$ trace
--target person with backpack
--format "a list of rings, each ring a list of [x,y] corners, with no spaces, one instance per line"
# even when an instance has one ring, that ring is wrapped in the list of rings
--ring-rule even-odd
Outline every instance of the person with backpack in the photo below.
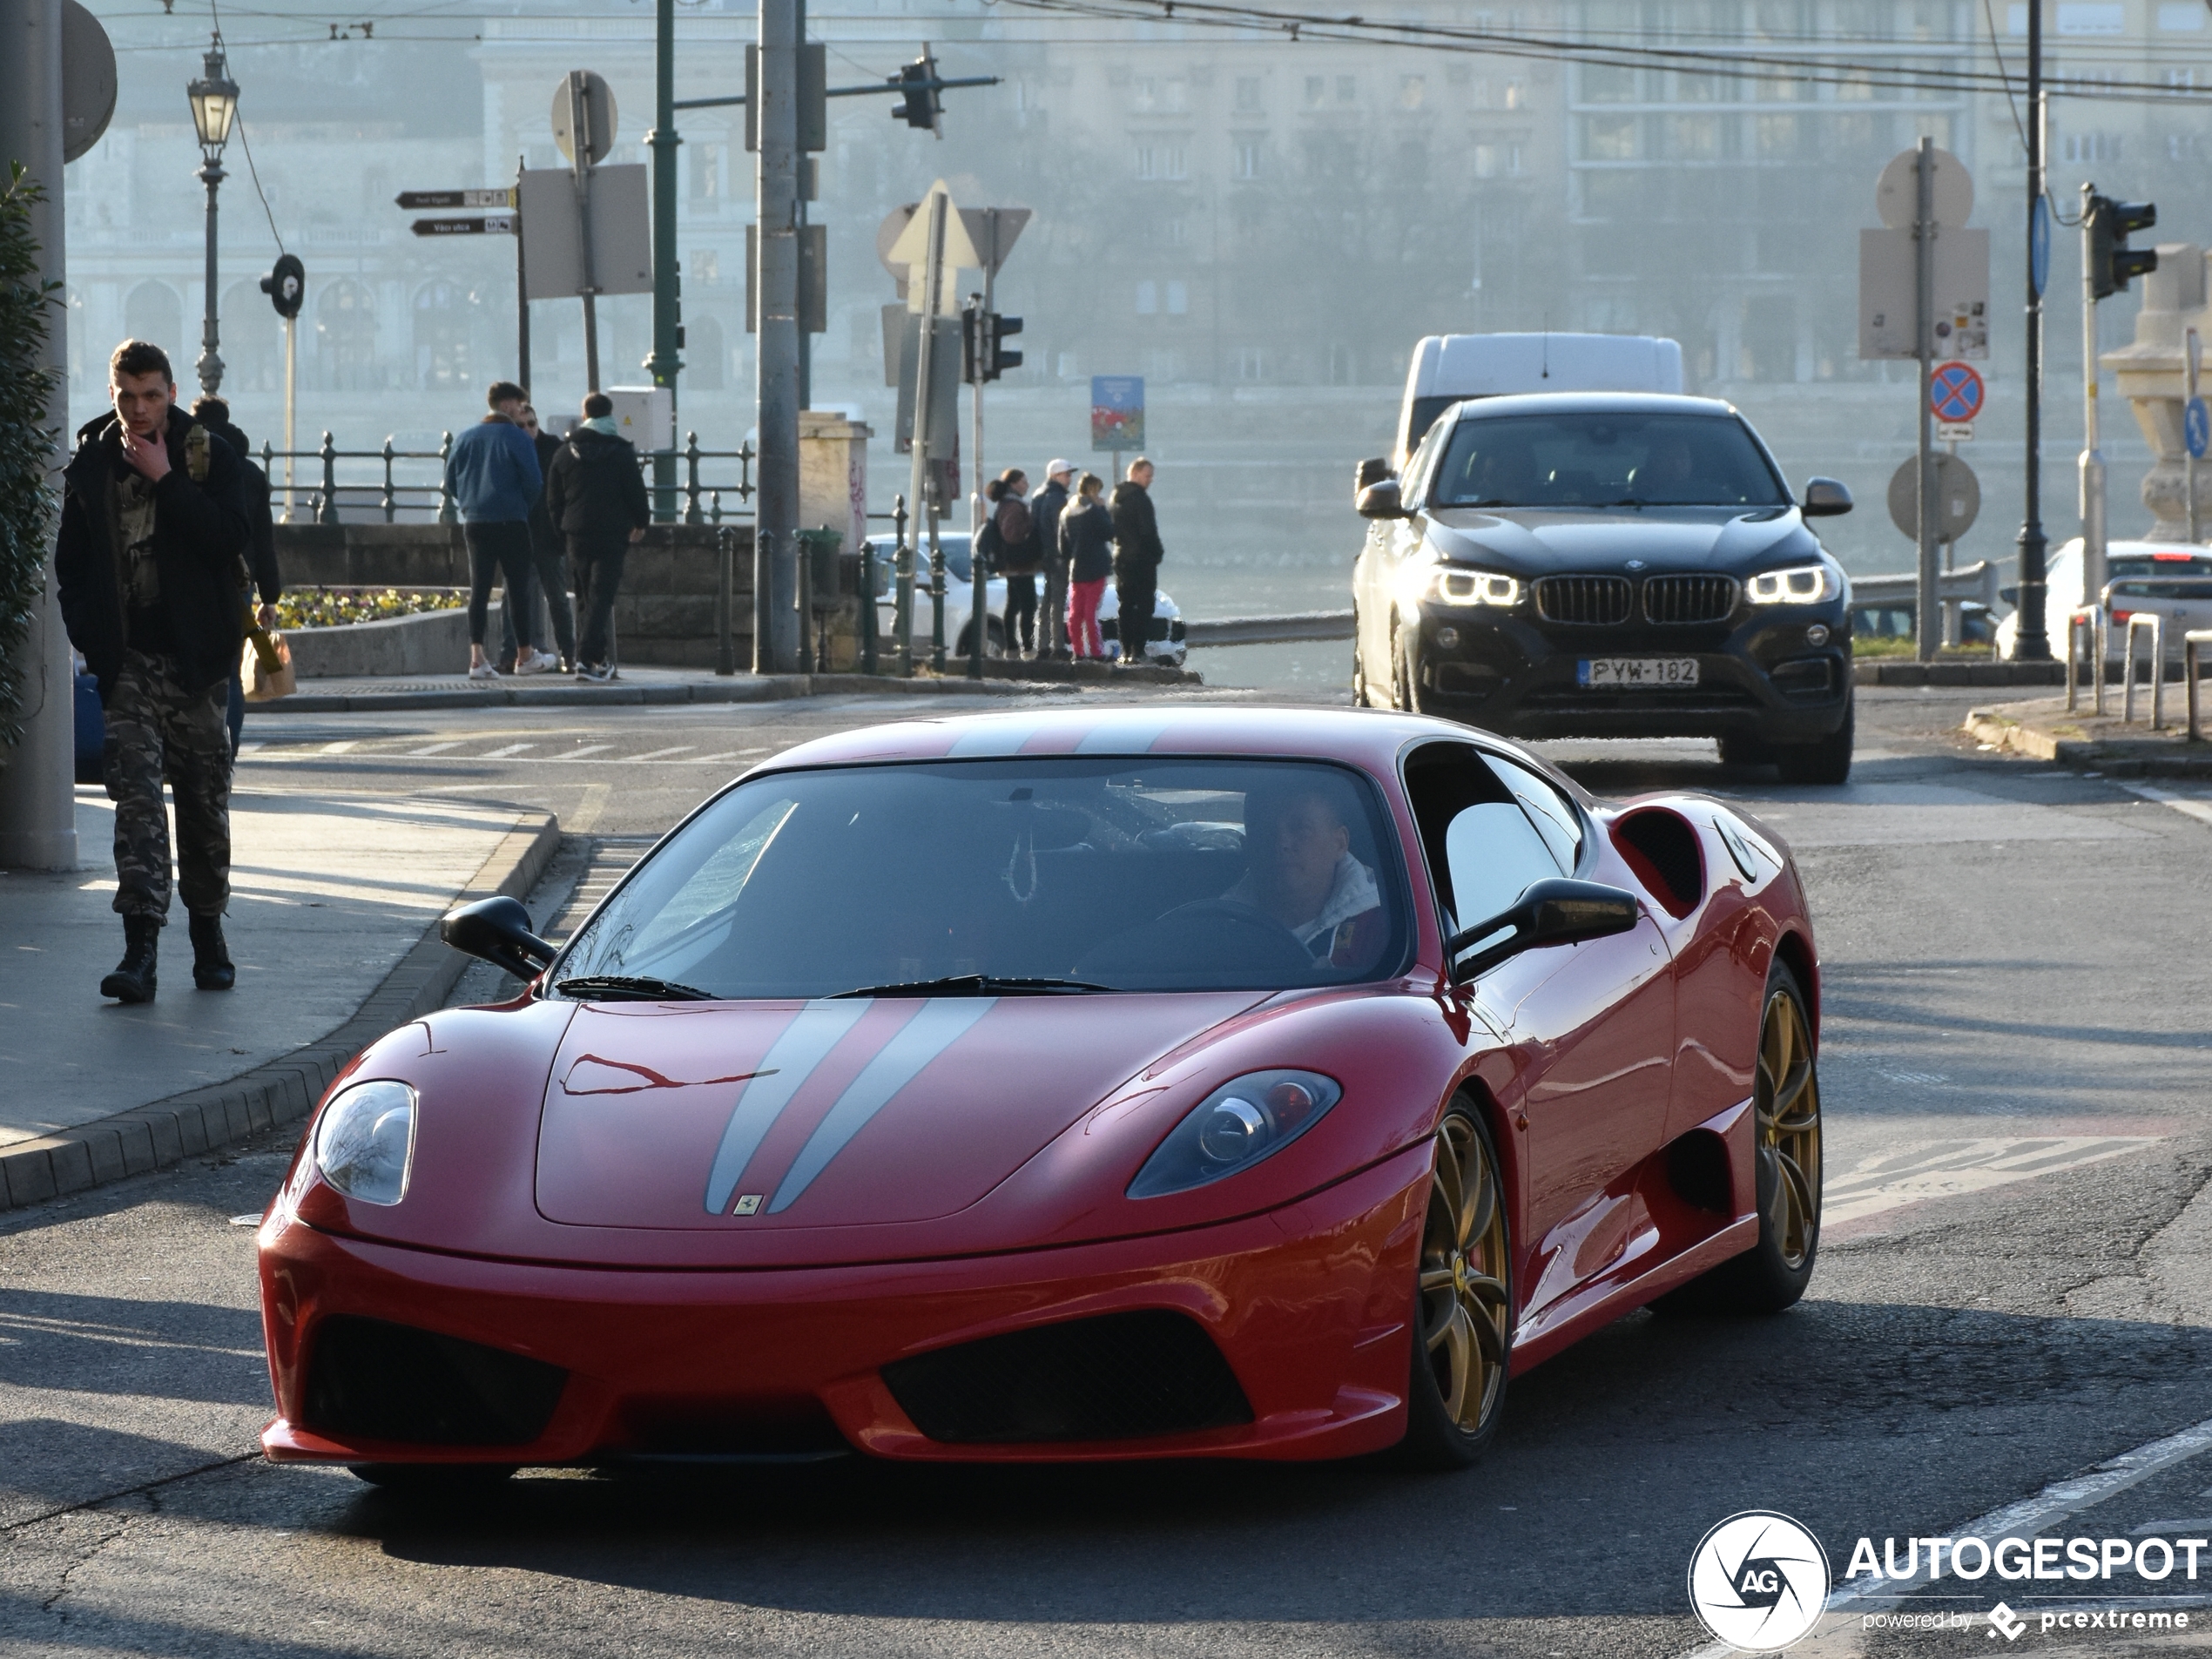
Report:
[[[1026,500],[1028,479],[1019,469],[1009,469],[984,489],[989,513],[977,535],[977,550],[984,556],[979,583],[993,572],[1003,575],[1007,582],[1007,601],[1003,624],[1006,652],[1009,658],[1035,654],[1036,641],[1036,576],[1042,565],[1035,538],[1034,519]]]
[[[262,627],[273,626],[276,619],[275,607],[283,588],[273,538],[273,487],[265,469],[252,459],[252,446],[246,435],[233,422],[228,401],[212,395],[203,395],[192,404],[192,416],[229,445],[240,461],[240,476],[252,530],[244,553],[260,602],[256,619]],[[239,664],[233,664],[227,701],[226,724],[234,759],[241,739],[246,703]]]
[[[613,403],[605,394],[592,393],[583,401],[583,416],[555,455],[546,489],[546,511],[551,524],[565,536],[575,590],[585,613],[577,647],[577,678],[601,684],[615,678],[610,658],[611,618],[629,547],[642,540],[651,521],[651,506],[634,445],[622,435],[612,416]]]
[[[1082,475],[1076,496],[1060,515],[1058,531],[1061,560],[1069,569],[1067,633],[1076,659],[1103,659],[1105,655],[1097,615],[1108,579],[1113,573],[1113,528],[1109,509],[1099,497],[1104,483],[1098,475],[1087,472]]]

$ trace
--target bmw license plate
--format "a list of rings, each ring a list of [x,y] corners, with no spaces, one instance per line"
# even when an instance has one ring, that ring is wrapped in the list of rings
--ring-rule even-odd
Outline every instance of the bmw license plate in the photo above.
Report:
[[[1649,689],[1694,686],[1699,683],[1699,663],[1695,658],[1602,658],[1581,660],[1578,664],[1578,685],[1595,689]]]

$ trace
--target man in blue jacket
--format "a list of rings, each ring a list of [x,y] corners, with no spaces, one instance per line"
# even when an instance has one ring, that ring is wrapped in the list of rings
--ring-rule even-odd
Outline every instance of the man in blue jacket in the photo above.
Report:
[[[446,483],[455,502],[469,554],[471,585],[469,615],[471,645],[470,680],[489,680],[498,676],[484,649],[490,591],[496,577],[503,578],[517,632],[516,673],[541,672],[555,665],[556,659],[536,648],[529,610],[512,603],[527,590],[531,556],[528,516],[543,485],[535,447],[515,419],[528,396],[520,386],[501,380],[488,389],[489,415],[455,439],[447,462]]]

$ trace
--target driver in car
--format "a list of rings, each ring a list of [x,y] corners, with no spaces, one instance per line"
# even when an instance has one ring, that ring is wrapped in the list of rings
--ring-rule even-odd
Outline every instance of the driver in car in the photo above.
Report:
[[[1316,966],[1353,969],[1372,964],[1386,943],[1387,926],[1373,872],[1352,855],[1346,813],[1328,790],[1308,786],[1249,794],[1245,803],[1246,874],[1223,894],[1224,900],[1252,907],[1289,930],[1311,954]]]

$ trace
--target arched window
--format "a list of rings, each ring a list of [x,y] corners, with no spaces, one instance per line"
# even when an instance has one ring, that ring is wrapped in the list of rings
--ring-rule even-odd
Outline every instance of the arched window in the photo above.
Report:
[[[415,293],[413,313],[413,335],[415,386],[424,389],[464,387],[476,380],[470,365],[470,343],[475,308],[474,296],[458,284],[440,280],[427,284]]]
[[[132,289],[125,300],[125,330],[130,338],[158,345],[171,355],[173,373],[182,376],[196,352],[188,349],[184,332],[182,303],[175,291],[165,283],[148,280]]]
[[[326,390],[363,390],[376,386],[375,362],[377,324],[373,293],[364,284],[342,277],[324,287],[314,307],[314,347],[319,381]]]

